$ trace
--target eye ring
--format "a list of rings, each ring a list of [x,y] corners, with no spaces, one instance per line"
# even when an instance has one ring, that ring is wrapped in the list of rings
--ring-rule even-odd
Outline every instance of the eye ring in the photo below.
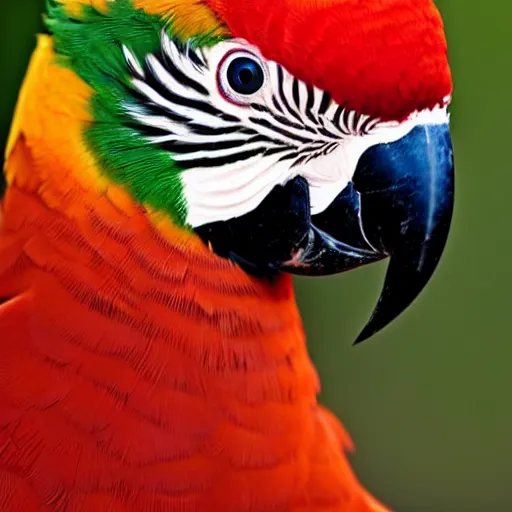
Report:
[[[251,52],[235,50],[225,56],[219,65],[218,78],[219,89],[227,99],[239,104],[246,104],[250,102],[252,98],[260,92],[266,83],[267,79],[266,68],[259,58]]]

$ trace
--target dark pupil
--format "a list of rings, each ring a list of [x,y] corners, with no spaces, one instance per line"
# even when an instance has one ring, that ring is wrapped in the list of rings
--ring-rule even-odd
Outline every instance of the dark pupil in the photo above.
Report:
[[[238,57],[231,62],[227,71],[227,76],[230,87],[237,93],[247,95],[253,94],[263,87],[264,79],[264,74],[260,65],[252,59],[245,57]]]
[[[252,70],[245,68],[239,72],[239,79],[242,84],[247,85],[252,81],[254,77],[252,71]]]

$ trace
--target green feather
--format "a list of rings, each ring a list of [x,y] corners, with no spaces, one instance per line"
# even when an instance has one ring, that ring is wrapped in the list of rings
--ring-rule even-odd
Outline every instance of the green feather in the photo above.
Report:
[[[97,160],[99,168],[113,181],[128,189],[137,202],[165,212],[179,225],[184,225],[187,211],[180,176],[181,169],[172,158],[171,154],[149,143],[138,131],[132,118],[127,115],[122,104],[131,99],[131,90],[127,66],[121,46],[126,45],[141,63],[147,55],[160,50],[162,29],[174,38],[171,21],[135,8],[130,0],[119,0],[109,3],[107,12],[101,12],[90,6],[83,6],[79,15],[72,18],[63,5],[55,0],[48,0],[46,23],[53,36],[55,50],[59,64],[70,68],[94,90],[90,105],[90,111],[95,121],[84,132],[85,142]],[[209,46],[218,42],[220,37],[204,34],[189,42],[195,46]]]

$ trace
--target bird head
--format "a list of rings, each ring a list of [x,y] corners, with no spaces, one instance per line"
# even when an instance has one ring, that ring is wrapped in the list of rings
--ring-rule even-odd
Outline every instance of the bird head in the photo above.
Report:
[[[308,275],[334,274],[389,257],[390,263],[377,309],[358,340],[366,339],[398,316],[421,292],[436,268],[447,239],[453,208],[453,162],[447,108],[453,91],[442,20],[432,0],[78,0],[49,0],[48,23],[57,60],[80,77],[92,90],[88,107],[91,117],[82,135],[103,176],[123,187],[141,205],[164,213],[179,227],[195,232],[220,257],[231,259],[249,273],[265,276],[280,272]]]

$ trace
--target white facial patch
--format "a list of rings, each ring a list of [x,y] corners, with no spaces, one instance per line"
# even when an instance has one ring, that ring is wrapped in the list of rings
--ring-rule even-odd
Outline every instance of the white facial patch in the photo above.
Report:
[[[179,47],[163,33],[162,38],[162,57],[148,56],[143,70],[128,49],[123,49],[134,78],[131,84],[150,102],[151,108],[131,104],[126,107],[133,118],[156,133],[149,138],[149,142],[165,147],[174,161],[183,169],[181,176],[188,212],[186,221],[192,227],[242,216],[256,209],[276,185],[282,185],[297,176],[305,177],[310,186],[311,214],[317,214],[325,210],[352,179],[360,158],[370,147],[399,140],[419,125],[448,124],[447,106],[415,113],[403,122],[383,122],[344,109],[331,100],[329,95],[296,79],[277,63],[266,61],[256,48],[241,40],[230,40],[201,51]],[[245,87],[250,77],[244,82],[244,74],[232,75],[236,59],[242,63],[249,61],[249,70],[262,71],[258,90],[247,92]]]

